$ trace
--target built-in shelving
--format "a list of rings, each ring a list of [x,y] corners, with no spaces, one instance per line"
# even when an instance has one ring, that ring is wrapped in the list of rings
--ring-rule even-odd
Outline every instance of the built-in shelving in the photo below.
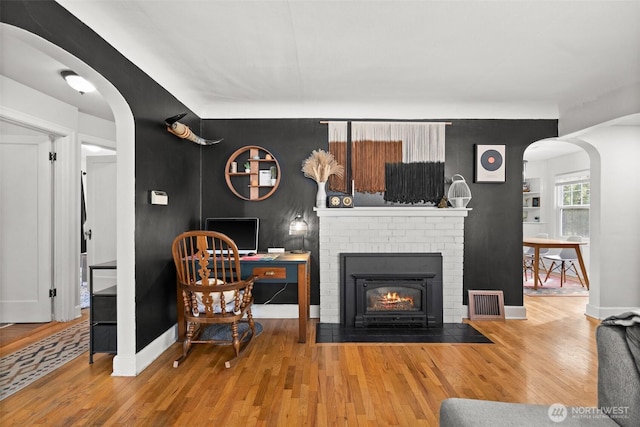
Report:
[[[276,158],[265,148],[258,146],[245,146],[235,151],[229,158],[225,167],[225,177],[227,185],[232,192],[238,197],[244,200],[253,201],[260,201],[269,197],[275,192],[279,185],[281,176],[281,172],[279,164]]]
[[[540,178],[532,178],[525,181],[523,185],[523,223],[531,224],[540,223],[542,222],[541,213],[541,200],[542,192]]]

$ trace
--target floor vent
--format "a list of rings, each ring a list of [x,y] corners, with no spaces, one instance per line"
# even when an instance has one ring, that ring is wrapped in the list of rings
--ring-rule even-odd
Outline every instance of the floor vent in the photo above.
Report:
[[[505,319],[503,291],[469,290],[469,320],[488,320]]]

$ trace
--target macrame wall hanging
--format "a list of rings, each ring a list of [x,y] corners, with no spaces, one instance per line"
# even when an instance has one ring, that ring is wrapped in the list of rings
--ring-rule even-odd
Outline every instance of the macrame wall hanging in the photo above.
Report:
[[[343,165],[347,170],[347,152],[348,130],[348,122],[328,122],[328,139],[329,151],[334,157],[338,164]],[[347,178],[348,173],[344,173],[341,177],[333,175],[329,178],[328,185],[329,190],[348,193]]]
[[[447,123],[403,122],[352,122],[351,127],[351,150],[350,175],[354,188],[358,192],[374,194],[381,193],[386,202],[405,203],[438,203],[444,195],[445,127]],[[329,150],[342,165],[342,159],[347,159],[347,122],[329,122]],[[339,191],[346,191],[346,180],[338,186],[329,188]]]

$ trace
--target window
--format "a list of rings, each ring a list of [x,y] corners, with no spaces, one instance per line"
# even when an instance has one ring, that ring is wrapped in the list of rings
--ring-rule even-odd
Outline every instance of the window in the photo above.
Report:
[[[581,171],[568,174],[557,176],[555,183],[556,185],[559,233],[563,237],[577,235],[585,238],[589,238],[589,219],[590,197],[590,178],[589,171]]]

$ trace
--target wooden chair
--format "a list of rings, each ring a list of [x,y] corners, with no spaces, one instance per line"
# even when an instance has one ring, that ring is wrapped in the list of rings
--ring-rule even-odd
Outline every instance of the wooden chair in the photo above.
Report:
[[[178,287],[182,292],[186,330],[182,356],[173,362],[176,368],[187,356],[192,345],[201,343],[225,345],[232,345],[235,353],[235,357],[224,363],[227,368],[231,367],[232,363],[249,344],[256,334],[254,321],[251,311],[254,276],[246,280],[241,280],[241,269],[237,246],[230,238],[223,234],[211,231],[188,231],[177,236],[172,245],[172,253],[177,272]],[[211,325],[228,325],[231,334],[226,339],[218,336],[210,336]],[[239,333],[239,324],[245,330]]]

